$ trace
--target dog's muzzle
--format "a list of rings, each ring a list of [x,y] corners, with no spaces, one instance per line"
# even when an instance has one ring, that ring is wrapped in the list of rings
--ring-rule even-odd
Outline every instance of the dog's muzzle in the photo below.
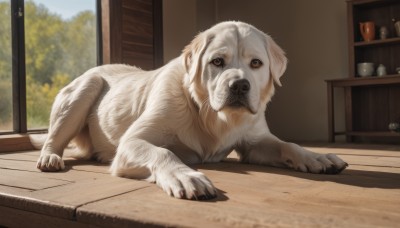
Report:
[[[248,94],[250,90],[250,84],[248,80],[244,79],[240,79],[235,81],[229,85],[229,96],[227,100],[227,106],[234,107],[245,107],[249,108],[248,99]]]

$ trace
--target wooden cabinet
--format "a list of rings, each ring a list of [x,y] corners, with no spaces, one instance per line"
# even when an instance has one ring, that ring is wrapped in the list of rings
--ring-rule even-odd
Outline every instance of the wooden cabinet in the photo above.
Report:
[[[327,80],[328,90],[328,101],[329,141],[335,141],[335,136],[343,134],[347,136],[347,141],[363,141],[372,142],[379,141],[400,143],[400,133],[389,131],[388,127],[389,123],[400,123],[400,75],[395,68],[400,67],[400,37],[396,36],[393,20],[400,21],[400,0],[347,0],[348,20],[348,42],[349,64],[349,74],[347,78],[339,79]],[[336,87],[344,88],[345,94],[345,115],[346,127],[344,132],[337,132],[335,129],[334,102],[334,92]],[[364,41],[360,31],[360,22],[372,21],[375,25],[375,39],[371,41]],[[372,76],[362,77],[358,76],[357,69],[357,64],[364,62],[371,62],[375,64],[375,70]],[[378,77],[376,71],[376,69],[381,63],[386,67],[387,75]],[[379,31],[383,25],[388,29],[388,37],[380,40]]]

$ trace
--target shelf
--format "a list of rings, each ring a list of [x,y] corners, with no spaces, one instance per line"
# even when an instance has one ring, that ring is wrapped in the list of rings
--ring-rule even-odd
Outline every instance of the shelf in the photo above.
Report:
[[[358,7],[362,6],[363,7],[369,7],[373,6],[386,5],[397,1],[399,0],[345,0],[348,2],[352,2],[353,5]]]
[[[400,84],[400,74],[395,74],[397,75],[390,75],[379,77],[374,76],[370,77],[360,77],[346,78],[336,79],[326,80],[326,82],[331,83],[332,83],[332,86],[337,87],[358,86],[378,85],[399,84]]]
[[[400,137],[400,133],[393,132],[389,131],[353,131],[349,132],[335,132],[335,135],[339,135],[356,136],[373,137]]]
[[[360,140],[364,142],[371,142],[400,143],[400,133],[390,132],[387,128],[388,122],[400,122],[400,73],[396,69],[400,67],[399,63],[400,55],[400,37],[395,36],[392,18],[399,20],[398,15],[400,8],[400,0],[347,0],[347,12],[349,73],[347,78],[342,78],[326,80],[327,86],[328,110],[328,135],[331,142],[335,142],[335,136],[340,135],[346,136],[346,141],[350,142]],[[376,35],[376,39],[368,42],[361,39],[360,23],[370,21],[375,22],[376,30],[376,34],[379,34],[379,30],[381,26],[386,26],[389,31],[389,37],[385,39],[381,39]],[[386,67],[388,75],[380,76],[359,77],[357,73],[358,63],[369,62],[373,63],[377,66],[381,64]],[[335,130],[335,116],[337,112],[335,109],[336,90],[344,94],[338,98],[344,100],[343,105],[344,123],[346,131],[342,132]]]
[[[381,40],[381,39],[370,41],[366,42],[368,41],[355,42],[354,45],[356,47],[361,47],[374,46],[383,45],[396,44],[400,44],[400,37],[396,37],[392,38],[389,38]]]

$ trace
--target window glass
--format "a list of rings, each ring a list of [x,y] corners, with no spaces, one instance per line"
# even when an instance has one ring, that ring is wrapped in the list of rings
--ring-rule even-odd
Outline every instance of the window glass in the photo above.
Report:
[[[11,39],[11,15],[10,0],[0,0],[0,132],[9,132],[13,130],[12,111],[12,53],[11,46],[12,48]]]
[[[25,42],[27,105],[27,122],[29,130],[36,129],[47,128],[51,106],[58,91],[69,82],[90,68],[96,66],[97,55],[96,46],[96,17],[95,13],[96,5],[96,0],[70,0],[66,1],[44,0],[25,0]]]

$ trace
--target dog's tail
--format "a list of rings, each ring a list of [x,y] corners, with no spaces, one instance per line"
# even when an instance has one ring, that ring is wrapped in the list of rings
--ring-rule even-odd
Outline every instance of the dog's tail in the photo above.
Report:
[[[80,147],[79,149],[76,142],[70,142],[64,151],[63,156],[66,157],[70,157],[80,159],[87,160],[91,158],[91,154],[87,153],[87,151],[82,151],[84,148],[84,150],[88,150],[90,149],[82,146],[89,146],[87,145],[81,145],[81,149]],[[48,134],[30,134],[29,136],[32,146],[37,150],[41,150],[43,147],[46,140],[48,136]]]
[[[43,146],[47,138],[47,134],[30,134],[29,136],[31,144],[32,144],[34,148],[38,150],[42,149]]]

